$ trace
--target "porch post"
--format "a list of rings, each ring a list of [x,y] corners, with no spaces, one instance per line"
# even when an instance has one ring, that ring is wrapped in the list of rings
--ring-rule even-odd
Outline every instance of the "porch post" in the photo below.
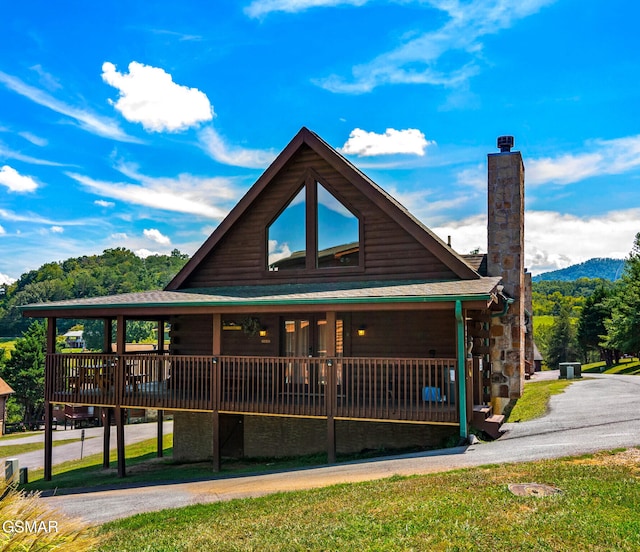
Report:
[[[332,464],[336,462],[336,448],[335,415],[337,399],[337,388],[336,365],[334,359],[336,355],[336,312],[326,312],[326,352],[328,359],[326,368],[327,372],[326,397],[327,413],[327,451],[328,463]]]
[[[45,390],[44,413],[45,428],[44,443],[44,479],[49,482],[52,477],[52,437],[53,425],[52,421],[53,415],[53,407],[50,401],[52,394],[52,384],[51,364],[48,363],[49,355],[55,353],[56,329],[56,318],[50,316],[47,320],[47,339],[45,363]]]
[[[460,431],[460,437],[462,441],[468,439],[468,430],[466,390],[466,362],[465,339],[465,323],[462,310],[462,305],[460,300],[456,300],[455,307],[455,314],[457,330],[457,337],[456,341],[457,347],[457,360],[458,396]]]
[[[161,318],[158,322],[157,339],[157,354],[159,355],[158,362],[159,369],[164,362],[163,355],[164,357],[164,349],[165,345],[164,336],[165,320]],[[157,413],[157,458],[163,458],[163,410],[158,408]],[[160,368],[157,373],[160,374]]]
[[[221,369],[219,357],[221,354],[222,322],[222,317],[219,312],[213,315],[212,353],[214,358],[212,364],[211,385],[212,419],[212,445],[213,467],[213,472],[219,472],[221,468],[221,447],[220,424],[220,416],[219,412],[220,404],[220,395]]]
[[[112,353],[112,319],[106,317],[103,321],[103,353]]]
[[[124,427],[124,419],[123,410],[119,405],[114,409],[116,428],[117,452],[117,465],[118,477],[122,478],[126,476],[125,458]]]
[[[103,434],[103,469],[110,469],[110,447],[112,411],[110,407],[103,407],[102,410]],[[112,334],[113,322],[111,318],[105,318],[103,321],[103,352],[107,354],[112,354]]]
[[[124,357],[126,345],[126,321],[123,315],[117,316],[117,334],[116,338],[117,346],[117,365],[115,377],[116,405],[114,411],[116,426],[117,456],[118,477],[125,477],[126,473],[125,458],[124,419],[123,410],[121,406],[125,382],[125,366]]]
[[[157,413],[157,457],[162,459],[163,455],[163,410],[158,408]]]
[[[109,469],[110,465],[110,444],[111,422],[111,408],[107,407],[103,407],[102,410],[103,434],[103,469]]]

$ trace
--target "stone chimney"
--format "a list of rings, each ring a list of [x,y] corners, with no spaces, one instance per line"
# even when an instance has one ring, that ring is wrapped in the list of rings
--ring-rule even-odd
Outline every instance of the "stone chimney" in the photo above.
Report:
[[[510,400],[521,396],[525,377],[525,300],[524,241],[524,167],[521,152],[511,152],[514,142],[513,136],[500,136],[497,141],[500,153],[488,154],[488,239],[487,272],[489,276],[502,276],[503,294],[511,300],[505,313],[500,316],[497,312],[492,318],[490,334],[493,347],[490,360],[491,366],[491,394],[494,411],[501,413]]]

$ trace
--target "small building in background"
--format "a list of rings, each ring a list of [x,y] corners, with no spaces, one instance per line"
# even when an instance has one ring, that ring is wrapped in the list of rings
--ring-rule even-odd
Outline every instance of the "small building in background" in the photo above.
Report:
[[[67,332],[63,334],[65,346],[66,348],[77,349],[85,349],[85,342],[83,336],[83,330],[73,330]]]

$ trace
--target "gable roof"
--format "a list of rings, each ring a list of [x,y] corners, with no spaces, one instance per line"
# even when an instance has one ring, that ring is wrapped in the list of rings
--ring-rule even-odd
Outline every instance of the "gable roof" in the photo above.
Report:
[[[303,127],[282,151],[192,257],[164,290],[179,290],[189,277],[215,248],[229,231],[276,176],[303,146],[309,147],[349,181],[357,189],[368,197],[372,202],[391,216],[396,223],[428,250],[461,279],[477,279],[481,276],[468,263],[418,220],[401,204],[376,184],[339,153],[313,132]]]

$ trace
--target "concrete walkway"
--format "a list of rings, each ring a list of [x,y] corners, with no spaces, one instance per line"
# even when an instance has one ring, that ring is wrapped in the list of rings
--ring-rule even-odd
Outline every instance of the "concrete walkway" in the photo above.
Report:
[[[636,376],[589,375],[568,388],[564,393],[551,397],[550,412],[545,417],[530,422],[504,425],[506,432],[500,439],[490,443],[344,464],[258,475],[214,478],[210,480],[185,483],[173,483],[98,491],[86,489],[63,495],[51,496],[44,499],[50,506],[67,515],[80,518],[90,524],[98,524],[137,513],[245,497],[254,497],[277,492],[315,488],[340,483],[364,481],[399,475],[424,474],[493,463],[518,462],[580,454],[622,447],[640,446],[640,378]]]

